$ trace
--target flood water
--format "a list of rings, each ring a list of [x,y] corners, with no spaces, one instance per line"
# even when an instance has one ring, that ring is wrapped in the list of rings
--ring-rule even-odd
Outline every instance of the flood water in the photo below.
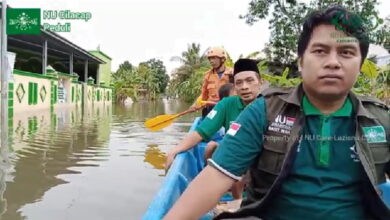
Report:
[[[189,106],[174,100],[166,101],[134,103],[127,106],[111,105],[103,105],[91,107],[83,114],[80,108],[60,108],[54,111],[27,112],[22,114],[15,114],[11,137],[12,144],[9,149],[1,149],[0,158],[0,220],[51,220],[84,219],[105,220],[140,219],[160,185],[165,173],[163,169],[166,151],[180,140],[187,132],[196,114],[187,115],[177,120],[170,126],[158,132],[150,132],[142,125],[145,119],[164,113],[171,114],[184,110]]]

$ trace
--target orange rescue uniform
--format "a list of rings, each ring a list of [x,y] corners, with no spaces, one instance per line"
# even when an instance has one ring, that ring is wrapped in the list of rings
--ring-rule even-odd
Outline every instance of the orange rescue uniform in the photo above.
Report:
[[[201,94],[202,100],[209,101],[219,101],[218,91],[221,86],[225,84],[230,82],[229,78],[233,77],[233,69],[229,67],[225,67],[225,70],[220,79],[217,73],[217,72],[212,69],[206,72],[205,73],[202,86],[202,92]]]

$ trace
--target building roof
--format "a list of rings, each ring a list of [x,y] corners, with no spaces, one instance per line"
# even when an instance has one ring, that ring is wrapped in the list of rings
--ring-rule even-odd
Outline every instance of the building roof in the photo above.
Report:
[[[113,59],[101,51],[99,50],[92,50],[88,52],[93,53],[99,53],[105,57],[110,60],[111,60]]]

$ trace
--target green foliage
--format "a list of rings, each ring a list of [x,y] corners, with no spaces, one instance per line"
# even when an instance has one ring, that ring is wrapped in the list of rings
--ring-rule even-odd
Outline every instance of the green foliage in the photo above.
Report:
[[[297,85],[301,82],[301,78],[287,78],[290,72],[289,67],[285,68],[281,76],[273,75],[268,74],[269,70],[268,66],[267,65],[268,60],[262,60],[258,65],[259,70],[262,77],[264,79],[269,82],[271,86],[280,87],[293,87]]]
[[[204,53],[200,54],[201,53],[200,44],[193,43],[189,45],[188,46],[187,51],[183,51],[181,55],[182,56],[176,56],[171,58],[171,61],[177,61],[183,64],[177,69],[176,70],[174,74],[177,75],[178,80],[181,81],[185,81],[185,79],[188,79],[191,75],[195,73],[195,71],[204,66],[208,66],[209,64],[207,58]]]
[[[166,73],[166,69],[162,61],[155,59],[151,59],[145,62],[140,63],[138,67],[134,66],[127,61],[120,65],[119,68],[113,75],[114,84],[116,100],[119,102],[123,102],[125,100],[129,97],[134,101],[137,101],[141,96],[148,99],[153,100],[159,97],[159,95],[164,93],[168,83],[169,77]]]
[[[366,95],[373,96],[385,101],[388,104],[390,104],[390,65],[384,68],[380,69],[371,61],[365,60],[361,69],[362,74],[359,75],[357,81],[354,86],[353,91],[358,94],[362,95]]]
[[[259,20],[269,18],[269,27],[271,34],[269,41],[264,51],[268,59],[274,62],[278,62],[284,65],[294,63],[296,59],[296,49],[298,39],[305,16],[311,12],[318,9],[337,4],[342,5],[356,12],[365,22],[366,28],[369,30],[371,43],[382,45],[390,51],[390,17],[387,17],[385,20],[377,17],[378,13],[377,9],[378,3],[376,0],[369,1],[363,0],[347,0],[343,1],[337,0],[311,0],[309,4],[293,0],[279,1],[281,0],[250,0],[248,13],[240,18],[245,19],[248,24],[253,24]]]
[[[233,67],[234,65],[234,63],[229,53],[225,53],[227,54],[226,62],[225,60],[225,65],[229,67]]]
[[[390,15],[385,18],[383,23],[378,29],[372,36],[373,39],[371,39],[379,45],[381,45],[385,48],[390,52]]]
[[[378,71],[375,63],[367,59],[366,59],[363,64],[361,70],[361,71],[367,78],[372,80],[373,79],[377,78],[379,72]]]
[[[154,92],[161,93],[159,94],[165,93],[165,90],[168,84],[169,78],[169,77],[166,73],[166,69],[162,61],[161,60],[157,60],[153,58],[153,59],[146,61],[148,62],[143,63],[141,63],[147,67],[150,74],[151,79],[150,79],[153,83],[157,85],[157,90]]]
[[[184,81],[177,86],[177,93],[184,101],[189,102],[193,102],[200,94],[204,72],[208,70],[208,68],[201,68],[197,70],[196,70],[194,74],[191,75],[188,79],[189,80]]]
[[[143,87],[147,89],[148,89],[150,95],[151,93],[153,98],[156,98],[156,94],[161,94],[165,93],[165,89],[168,85],[169,77],[166,73],[167,72],[165,67],[162,61],[161,60],[157,60],[153,58],[153,59],[149,60],[146,62],[140,64],[138,68],[142,67],[146,67],[144,68],[145,76],[145,81],[146,86]]]
[[[384,101],[388,104],[390,104],[390,65],[384,68],[380,69],[376,66],[376,64],[366,59],[363,64],[361,70],[362,74],[359,75],[355,84],[352,90],[356,93],[360,95],[367,95],[376,97]],[[267,65],[268,60],[262,60],[258,65],[259,70],[261,75],[263,79],[267,80],[272,86],[279,87],[293,87],[301,83],[302,81],[301,77],[292,78],[288,78],[290,72],[289,68],[285,68],[281,76],[271,75],[269,73],[269,68]]]
[[[134,67],[129,61],[126,61],[122,64],[120,64],[119,69],[122,70],[129,70],[131,71]]]
[[[135,88],[127,88],[124,86],[124,82],[116,82],[115,81],[114,86],[115,95],[117,102],[122,103],[129,97],[133,99],[133,100],[137,100],[138,96],[137,97],[137,92]]]
[[[131,69],[125,68],[121,67],[123,68],[119,68],[117,72],[113,73],[113,78],[115,95],[117,102],[121,102],[125,101],[127,97],[131,97],[135,102],[138,98],[137,90],[141,81],[141,79],[138,75],[136,69],[132,68]]]
[[[203,77],[203,73],[207,71],[211,67],[204,52],[201,54],[200,44],[193,43],[189,44],[187,50],[182,52],[181,56],[172,57],[172,59],[170,60],[179,61],[182,65],[173,72],[171,81],[169,83],[168,92],[168,96],[181,99],[187,102],[192,102],[200,95],[201,91],[202,81]]]

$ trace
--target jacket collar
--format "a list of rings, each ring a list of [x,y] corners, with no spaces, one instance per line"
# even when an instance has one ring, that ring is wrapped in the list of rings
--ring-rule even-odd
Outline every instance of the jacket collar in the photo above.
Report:
[[[292,89],[291,92],[285,93],[286,94],[281,94],[279,97],[286,102],[290,104],[293,104],[299,107],[301,107],[301,101],[303,97],[304,93],[303,90],[302,83]]]
[[[304,93],[302,83],[297,86],[293,88],[290,92],[279,95],[280,98],[286,102],[290,104],[293,104],[299,107],[301,107],[301,101],[303,98]],[[358,117],[364,117],[373,119],[377,118],[372,114],[364,107],[360,98],[351,91],[350,91],[348,95],[353,105],[353,109],[355,110],[357,118]]]
[[[362,100],[356,95],[351,91],[350,90],[349,94],[348,94],[352,102],[354,108],[356,112],[356,116],[359,117],[364,117],[372,119],[376,119],[377,117],[372,114],[372,113],[367,110],[362,103]]]

